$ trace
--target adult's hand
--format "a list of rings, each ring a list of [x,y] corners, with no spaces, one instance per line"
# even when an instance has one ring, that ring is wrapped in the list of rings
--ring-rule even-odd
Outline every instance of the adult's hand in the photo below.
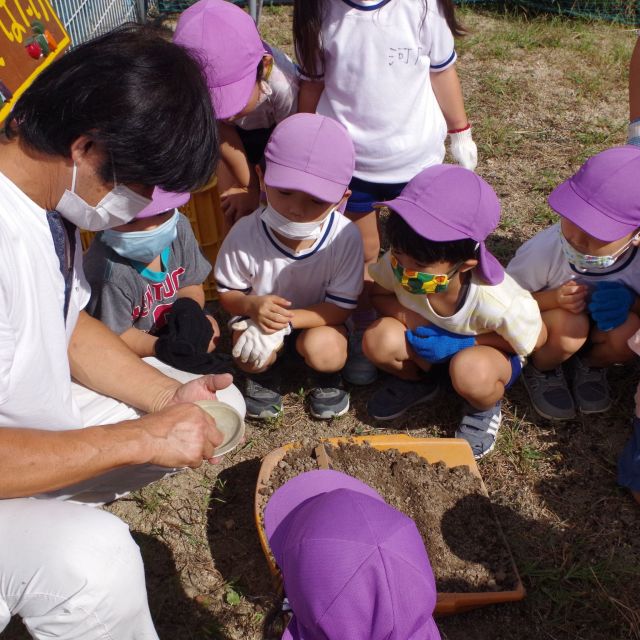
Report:
[[[197,469],[205,459],[213,463],[215,449],[222,443],[223,437],[215,424],[215,420],[198,406],[188,402],[179,402],[159,411],[140,418],[137,424],[149,435],[149,463],[169,468],[186,466]]]

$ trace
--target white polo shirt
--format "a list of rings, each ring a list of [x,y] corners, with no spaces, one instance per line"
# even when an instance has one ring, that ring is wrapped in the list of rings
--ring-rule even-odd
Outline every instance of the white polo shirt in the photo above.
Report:
[[[354,142],[356,153],[355,177],[377,183],[397,183],[406,182],[426,167],[443,162],[445,153],[446,123],[430,83],[430,72],[444,71],[456,62],[453,36],[435,1],[429,1],[426,14],[422,0],[381,0],[375,3],[352,0],[329,0],[321,32],[321,39],[324,57],[324,89],[317,108],[318,113],[336,119],[347,128]]]
[[[4,175],[0,174],[0,333],[0,426],[29,427],[53,430],[61,430],[80,427],[83,423],[80,411],[73,399],[67,348],[81,309],[88,303],[90,291],[82,271],[82,255],[79,233],[76,237],[75,266],[66,327],[63,312],[65,287],[45,212]]]

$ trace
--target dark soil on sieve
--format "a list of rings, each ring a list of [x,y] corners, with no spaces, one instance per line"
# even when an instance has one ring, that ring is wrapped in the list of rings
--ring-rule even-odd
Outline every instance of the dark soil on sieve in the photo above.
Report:
[[[489,500],[482,488],[481,481],[466,466],[448,467],[442,462],[431,464],[415,453],[404,454],[394,449],[381,451],[369,446],[343,443],[338,446],[325,445],[333,469],[355,477],[374,488],[388,503],[414,520],[424,540],[436,580],[437,591],[442,593],[514,590],[517,581],[510,554]],[[314,456],[314,446],[304,446],[289,451],[272,472],[269,484],[260,490],[264,506],[273,492],[293,477],[319,467]]]

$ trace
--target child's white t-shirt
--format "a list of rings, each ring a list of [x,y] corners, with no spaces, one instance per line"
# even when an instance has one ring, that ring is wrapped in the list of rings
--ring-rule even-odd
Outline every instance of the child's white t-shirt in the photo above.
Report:
[[[494,332],[506,340],[520,357],[525,357],[533,351],[542,327],[542,321],[538,305],[529,292],[524,290],[507,274],[499,285],[491,285],[486,283],[473,272],[463,304],[453,315],[447,317],[438,315],[432,307],[427,296],[411,294],[403,288],[394,275],[389,257],[391,253],[387,252],[373,265],[369,266],[369,273],[377,284],[386,289],[394,292],[399,302],[405,307],[423,316],[429,323],[456,334],[465,335],[477,335]]]
[[[584,272],[577,269],[567,260],[562,250],[560,235],[560,225],[558,223],[538,233],[519,248],[507,268],[507,272],[523,287],[529,291],[536,292],[559,287],[573,278],[578,282],[593,286],[602,281],[616,281],[624,284],[640,295],[640,253],[635,246],[619,258],[613,266],[605,270]]]
[[[66,323],[63,314],[65,285],[44,209],[34,202],[4,175],[0,173],[0,274],[0,411],[0,427],[27,427],[51,430],[63,430],[83,427],[82,415],[72,396],[71,376],[67,349],[80,312],[89,300],[90,290],[82,270],[82,254],[80,238],[77,232],[73,279]]]
[[[279,241],[271,230],[260,218],[262,207],[251,214],[237,221],[223,242],[218,254],[214,270],[217,288],[220,293],[236,290],[253,295],[278,295],[292,302],[292,309],[302,309],[318,303],[329,302],[346,309],[354,309],[363,285],[362,270],[363,259],[362,241],[356,226],[337,211],[332,212],[324,222],[320,238],[309,249],[296,253]]]
[[[382,0],[375,4],[346,0],[329,0],[321,32],[324,61],[324,89],[317,108],[317,113],[334,118],[347,128],[354,142],[356,153],[355,177],[375,183],[397,183],[406,182],[426,167],[442,162],[445,154],[444,143],[447,133],[446,123],[431,86],[430,72],[444,71],[456,62],[454,39],[436,0],[429,0],[426,14],[423,0]]]
[[[261,83],[261,93],[255,109],[247,115],[233,121],[234,125],[246,130],[251,130],[272,127],[296,112],[299,80],[297,71],[293,62],[286,54],[275,47],[269,46],[270,51],[273,56],[273,64],[269,78]]]

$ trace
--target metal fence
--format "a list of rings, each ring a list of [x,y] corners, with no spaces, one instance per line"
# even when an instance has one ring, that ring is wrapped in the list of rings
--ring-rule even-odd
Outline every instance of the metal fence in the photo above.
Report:
[[[72,45],[78,45],[94,37],[106,32],[123,23],[132,21],[137,22],[142,21],[146,13],[147,2],[140,0],[51,0],[54,9],[63,22],[71,37]]]

